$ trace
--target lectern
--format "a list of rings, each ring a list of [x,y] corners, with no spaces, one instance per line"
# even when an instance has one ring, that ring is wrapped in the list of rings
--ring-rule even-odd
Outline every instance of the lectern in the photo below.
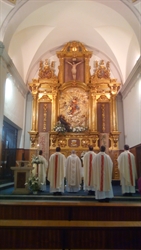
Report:
[[[28,188],[25,184],[29,178],[30,176],[30,174],[33,169],[33,167],[27,166],[23,167],[17,166],[19,167],[11,167],[11,168],[14,172],[14,189],[13,194],[29,194],[30,192]]]

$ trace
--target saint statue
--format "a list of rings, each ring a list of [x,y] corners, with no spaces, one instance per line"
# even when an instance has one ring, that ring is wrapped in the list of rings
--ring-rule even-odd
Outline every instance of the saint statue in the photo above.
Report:
[[[71,73],[72,71],[72,75],[74,82],[76,79],[76,75],[77,71],[76,67],[83,62],[81,61],[77,63],[76,64],[74,60],[72,63],[69,61],[65,61],[72,66]]]

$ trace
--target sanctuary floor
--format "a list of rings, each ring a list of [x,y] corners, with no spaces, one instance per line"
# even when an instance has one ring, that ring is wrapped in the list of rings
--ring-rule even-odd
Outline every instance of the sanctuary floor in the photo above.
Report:
[[[0,200],[2,201],[6,200],[21,201],[92,201],[97,202],[94,195],[89,195],[87,191],[81,190],[79,192],[75,193],[69,193],[65,191],[62,195],[55,195],[55,196],[49,192],[49,185],[46,186],[46,191],[41,191],[37,193],[39,194],[33,195],[32,193],[27,195],[19,194],[13,194],[14,188],[14,183],[10,183],[5,185],[0,185]],[[141,196],[137,189],[136,192],[136,193],[131,196],[123,196],[121,192],[121,187],[122,186],[113,184],[113,186],[114,198],[110,200],[110,202],[114,202],[119,201],[123,202],[127,201],[134,202],[141,202]]]

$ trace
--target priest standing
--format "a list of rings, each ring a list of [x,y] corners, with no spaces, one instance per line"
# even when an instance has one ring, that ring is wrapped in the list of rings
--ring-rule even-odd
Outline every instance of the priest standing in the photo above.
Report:
[[[33,175],[37,176],[39,178],[40,188],[41,186],[40,190],[42,191],[46,191],[46,178],[47,174],[48,162],[42,154],[43,154],[43,151],[41,150],[40,149],[39,154],[37,158],[38,158],[38,162],[39,162],[38,164],[36,163],[33,164],[34,169],[32,171]]]
[[[122,194],[125,195],[131,195],[136,192],[135,187],[136,183],[135,182],[137,178],[137,174],[136,167],[135,158],[133,154],[129,151],[129,145],[124,145],[124,152],[122,152],[119,156],[117,160],[118,162],[118,167],[120,174],[120,179],[122,190]]]
[[[66,164],[66,191],[69,192],[78,192],[80,189],[80,185],[82,181],[82,168],[80,158],[77,156],[75,151],[73,150],[70,156],[67,157]]]
[[[93,176],[93,180],[95,188],[95,199],[101,202],[109,202],[110,198],[113,198],[114,195],[113,194],[112,183],[111,185],[112,179],[113,163],[109,155],[105,153],[105,146],[101,146],[100,151],[94,158],[93,161],[93,169],[94,173]]]
[[[66,157],[60,152],[62,148],[58,147],[56,148],[56,152],[50,156],[49,162],[48,179],[50,183],[50,193],[54,193],[54,195],[64,193],[64,183],[65,171],[65,167]]]
[[[96,155],[97,154],[93,151],[93,147],[91,146],[89,146],[89,151],[85,153],[84,157],[83,158],[83,165],[84,171],[83,169],[84,175],[84,190],[88,191],[88,194],[94,194],[94,191],[93,178],[92,179],[93,173],[92,162],[94,158]]]

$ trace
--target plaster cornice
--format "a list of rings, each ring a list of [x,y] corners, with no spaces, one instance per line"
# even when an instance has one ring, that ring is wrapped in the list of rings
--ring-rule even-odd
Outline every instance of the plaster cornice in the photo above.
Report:
[[[122,95],[123,99],[125,98],[134,86],[139,78],[141,78],[141,57],[140,57],[137,62],[136,65],[135,65],[127,79],[122,88],[120,91],[120,92]]]
[[[5,49],[5,47],[1,41],[0,44],[0,58],[1,56],[6,65],[9,73],[12,75],[15,80],[15,85],[21,93],[22,93],[25,97],[28,91],[28,89],[20,75],[17,70],[13,62],[7,53]]]

